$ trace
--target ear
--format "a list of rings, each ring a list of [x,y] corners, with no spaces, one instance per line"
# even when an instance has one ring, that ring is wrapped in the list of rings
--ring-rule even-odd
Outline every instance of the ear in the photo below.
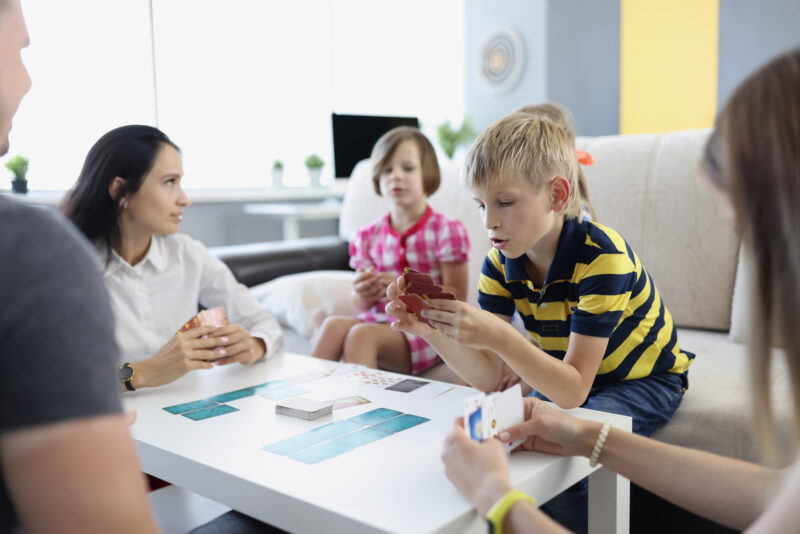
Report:
[[[118,176],[113,178],[109,184],[108,190],[109,195],[114,202],[119,204],[125,199],[120,197],[120,193],[126,182],[126,180]]]
[[[571,189],[568,180],[562,176],[557,176],[550,181],[551,201],[551,208],[558,213],[564,210],[570,197]]]

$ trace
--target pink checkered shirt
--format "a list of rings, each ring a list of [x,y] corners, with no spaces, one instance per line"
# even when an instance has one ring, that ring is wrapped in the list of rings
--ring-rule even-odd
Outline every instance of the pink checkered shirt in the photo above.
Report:
[[[442,284],[441,263],[467,262],[470,245],[466,229],[460,221],[450,219],[428,207],[425,213],[418,222],[402,234],[391,227],[389,213],[358,230],[350,244],[350,266],[354,269],[365,269],[374,265],[376,272],[390,272],[400,276],[405,266],[430,275],[438,284]],[[438,354],[420,337],[403,332],[410,349],[413,373],[417,374],[427,369],[439,361]],[[385,302],[381,302],[356,317],[365,322],[390,322],[394,319],[384,313]]]

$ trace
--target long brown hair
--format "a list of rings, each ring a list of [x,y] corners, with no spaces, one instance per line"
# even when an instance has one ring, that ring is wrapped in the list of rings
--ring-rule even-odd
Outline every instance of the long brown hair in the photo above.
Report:
[[[772,345],[783,342],[791,381],[796,443],[800,442],[800,328],[796,325],[800,314],[800,47],[777,57],[743,82],[727,103],[706,148],[703,167],[713,183],[728,194],[737,218],[737,227],[753,267],[752,293],[751,374],[754,396],[753,411],[756,436],[768,458],[776,460],[779,453],[771,399],[770,372],[773,361]]]
[[[574,149],[576,135],[572,125],[572,113],[566,108],[558,104],[550,102],[545,102],[535,105],[530,105],[522,107],[517,111],[535,115],[547,117],[561,127],[569,137]],[[589,211],[593,221],[597,221],[597,216],[590,199],[590,192],[587,179],[581,165],[578,165],[578,189],[582,203],[586,205]]]

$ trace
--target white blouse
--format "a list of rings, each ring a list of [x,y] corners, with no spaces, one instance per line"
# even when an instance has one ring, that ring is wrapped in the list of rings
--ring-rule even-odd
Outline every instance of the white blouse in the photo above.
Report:
[[[208,251],[204,245],[185,234],[153,235],[148,252],[142,261],[133,267],[113,250],[107,264],[109,250],[104,244],[97,247],[103,271],[104,282],[109,293],[115,320],[116,339],[120,347],[120,363],[141,361],[152,356],[177,333],[184,324],[198,312],[198,303],[206,308],[224,306],[230,324],[241,324],[255,337],[261,338],[267,346],[266,358],[270,358],[280,351],[283,342],[281,330],[276,320],[257,303],[245,286],[237,282],[228,267]]]

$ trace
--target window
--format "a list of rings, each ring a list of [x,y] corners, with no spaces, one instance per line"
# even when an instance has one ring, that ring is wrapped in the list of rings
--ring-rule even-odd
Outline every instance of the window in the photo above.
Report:
[[[325,159],[324,180],[333,174],[330,112],[416,116],[435,145],[435,126],[447,119],[459,124],[464,115],[464,0],[409,0],[401,4],[387,0],[305,0],[298,2],[243,0],[152,0],[153,30],[151,39],[149,0],[78,0],[67,3],[56,0],[26,2],[24,7],[32,43],[24,57],[34,83],[14,122],[11,154],[21,153],[31,159],[30,187],[36,189],[66,189],[73,184],[89,146],[103,133],[119,125],[133,123],[156,124],[183,149],[186,188],[267,187],[273,160],[283,160],[286,180],[301,186],[308,181],[302,160],[313,152]]]

